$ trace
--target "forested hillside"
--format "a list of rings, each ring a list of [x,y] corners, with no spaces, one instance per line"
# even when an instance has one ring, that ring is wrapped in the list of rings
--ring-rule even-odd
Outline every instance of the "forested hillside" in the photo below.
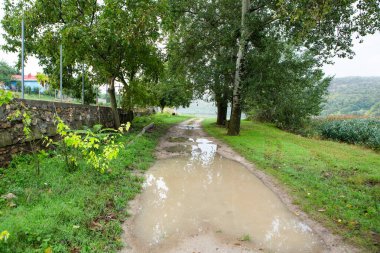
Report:
[[[380,77],[346,77],[344,78],[335,78],[333,79],[329,88],[329,94],[324,109],[321,114],[324,115],[332,115],[352,114],[357,115],[380,116]]]

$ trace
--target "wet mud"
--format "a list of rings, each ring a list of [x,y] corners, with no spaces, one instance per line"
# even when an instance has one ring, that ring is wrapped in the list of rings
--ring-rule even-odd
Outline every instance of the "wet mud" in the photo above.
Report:
[[[132,216],[124,225],[124,240],[127,245],[121,252],[137,252],[141,253],[150,252],[191,252],[282,252],[286,253],[297,252],[351,252],[350,248],[334,245],[321,234],[324,230],[314,224],[292,210],[275,191],[264,182],[263,178],[254,174],[244,161],[226,146],[206,136],[200,128],[199,121],[192,120],[175,127],[161,141],[157,151],[158,160],[146,174],[143,193],[131,203],[130,210]],[[335,238],[331,239],[336,244]]]

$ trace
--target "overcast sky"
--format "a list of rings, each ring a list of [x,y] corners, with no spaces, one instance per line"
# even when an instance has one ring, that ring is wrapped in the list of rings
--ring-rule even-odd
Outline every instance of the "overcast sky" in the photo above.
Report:
[[[361,43],[356,42],[353,49],[356,54],[352,60],[348,59],[334,58],[335,64],[333,65],[326,65],[323,69],[327,75],[335,75],[336,77],[353,76],[380,76],[380,34],[379,32],[374,35],[370,35],[364,38],[364,42],[360,44]],[[38,63],[37,59],[31,56],[25,66],[25,74],[31,73],[34,74],[38,72],[42,72],[42,67]],[[5,61],[12,65],[16,63],[18,58],[17,54],[6,53],[0,49],[0,59]],[[0,44],[2,45],[5,43],[2,35],[5,31],[0,26]],[[1,8],[0,13],[0,18],[1,20],[4,14],[3,7],[3,0],[0,0],[0,4]]]

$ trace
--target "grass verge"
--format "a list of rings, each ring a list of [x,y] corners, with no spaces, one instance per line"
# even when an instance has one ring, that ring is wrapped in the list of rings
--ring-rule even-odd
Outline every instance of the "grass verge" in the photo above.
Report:
[[[50,157],[41,161],[41,175],[37,175],[30,155],[22,155],[17,157],[8,169],[0,169],[0,195],[12,193],[17,197],[9,200],[0,197],[0,232],[6,229],[11,234],[6,242],[0,240],[0,252],[24,253],[31,252],[116,252],[122,245],[120,238],[122,232],[121,223],[128,217],[125,208],[128,201],[134,198],[141,189],[142,178],[133,175],[132,170],[146,170],[154,161],[153,153],[159,139],[170,126],[187,118],[184,117],[163,115],[153,115],[155,116],[138,118],[133,125],[133,129],[126,135],[120,138],[119,142],[126,143],[135,138],[142,127],[152,122],[156,125],[154,131],[145,134],[137,139],[130,145],[123,149],[116,160],[112,161],[111,172],[103,174],[82,166],[74,172],[68,172],[61,157],[52,152]]]
[[[240,136],[227,136],[224,128],[217,127],[212,120],[205,120],[203,124],[206,132],[228,144],[247,159],[257,165],[258,168],[275,177],[286,187],[293,198],[295,203],[312,217],[342,236],[362,248],[366,252],[378,252],[380,241],[380,154],[368,149],[356,146],[329,141],[325,141],[306,138],[279,130],[272,125],[243,121]]]

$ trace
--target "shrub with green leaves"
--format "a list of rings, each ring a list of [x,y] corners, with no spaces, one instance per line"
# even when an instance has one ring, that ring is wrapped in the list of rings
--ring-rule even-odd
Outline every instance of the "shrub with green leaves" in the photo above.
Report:
[[[0,106],[4,105],[2,104],[7,104],[11,101],[13,100],[13,94],[11,92],[3,90],[0,89]]]
[[[85,159],[78,158],[78,168],[73,171],[68,171],[60,150],[56,149],[48,151],[45,157],[41,161],[41,175],[34,174],[35,168],[32,154],[21,154],[15,157],[8,168],[0,168],[0,196],[10,193],[14,194],[17,198],[7,200],[0,197],[0,252],[5,253],[46,252],[62,253],[73,252],[110,253],[117,252],[123,247],[121,238],[122,230],[121,223],[127,218],[126,205],[141,190],[142,178],[135,175],[134,171],[143,171],[148,169],[154,161],[154,151],[159,139],[171,125],[187,119],[187,117],[160,114],[149,117],[148,123],[154,122],[156,126],[155,131],[137,137],[142,128],[147,125],[145,120],[141,120],[142,124],[134,124],[134,129],[127,134],[115,135],[115,144],[128,145],[128,148],[120,148],[118,157],[110,161],[107,172],[102,174],[90,169]],[[106,133],[98,124],[90,129],[81,130],[76,133],[85,138],[84,133],[88,130],[96,134]],[[103,141],[99,146],[104,146]]]
[[[364,145],[374,149],[380,149],[380,120],[376,119],[350,119],[346,120],[334,120],[326,121],[320,125],[320,130],[322,137],[330,139],[344,142],[354,144]]]
[[[57,127],[57,132],[62,139],[57,143],[55,143],[51,140],[47,140],[51,143],[58,144],[59,149],[61,150],[66,162],[66,164],[69,170],[74,170],[78,165],[78,160],[81,159],[85,160],[88,165],[97,170],[103,173],[107,170],[111,161],[117,158],[120,149],[123,148],[123,145],[115,142],[115,138],[121,135],[124,131],[128,131],[130,127],[130,123],[121,126],[118,130],[110,129],[102,129],[102,125],[95,125],[92,129],[90,128],[83,130],[72,130],[56,115]]]

